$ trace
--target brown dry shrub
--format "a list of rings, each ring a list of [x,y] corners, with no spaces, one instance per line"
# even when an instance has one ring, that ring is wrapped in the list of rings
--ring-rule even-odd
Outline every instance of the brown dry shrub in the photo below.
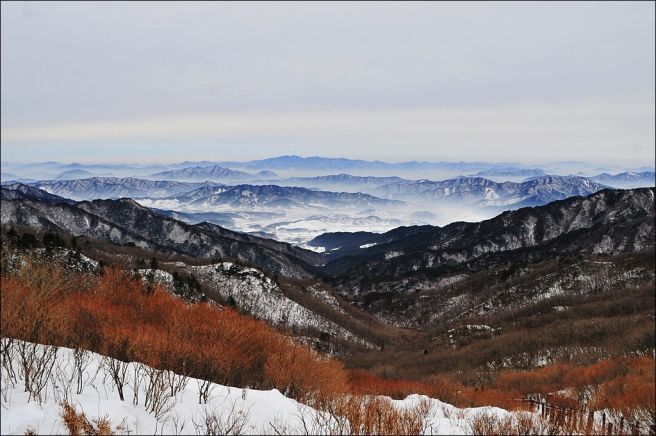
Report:
[[[273,386],[278,388],[285,395],[302,400],[309,400],[312,396],[321,395],[329,397],[348,392],[348,382],[342,363],[335,360],[324,360],[315,352],[305,347],[289,343],[288,347],[280,347],[278,351],[273,352],[269,355],[264,368],[264,378]]]
[[[462,397],[462,392],[466,389],[461,384],[443,375],[438,375],[427,378],[425,381],[428,386],[427,395],[433,398],[437,398],[444,402],[451,404],[455,404],[461,401]]]
[[[321,403],[309,402],[314,407],[320,411],[328,414],[329,420],[321,419],[320,413],[312,426],[312,431],[317,433],[363,435],[375,434],[386,435],[417,435],[425,433],[428,416],[432,405],[429,400],[423,399],[413,406],[405,407],[396,407],[389,398],[377,396],[347,395],[340,395],[330,399],[324,399]]]
[[[490,412],[481,412],[468,419],[468,425],[470,434],[475,435],[497,435],[520,436],[543,434],[572,434],[561,426],[557,427],[533,413],[527,412],[517,412],[501,417],[494,413]]]
[[[475,435],[511,435],[511,432],[513,425],[511,417],[500,417],[496,414],[488,412],[481,412],[468,420],[470,434]]]
[[[2,277],[2,334],[8,337],[89,350],[124,361],[138,361],[159,369],[166,369],[193,377],[233,386],[276,387],[300,398],[319,391],[331,394],[348,391],[348,382],[342,364],[332,359],[324,359],[307,348],[298,346],[264,322],[255,320],[230,309],[222,309],[210,303],[189,304],[158,287],[147,289],[143,282],[118,269],[106,268],[102,276],[84,280],[85,285],[71,289],[69,284],[82,277],[72,276],[73,281],[67,284],[60,279],[67,275],[54,263],[46,267],[28,263],[13,276]],[[54,279],[51,284],[47,279],[48,275]]]
[[[70,436],[76,436],[82,435],[89,436],[107,436],[115,434],[111,427],[111,422],[107,416],[94,419],[93,422],[89,421],[84,412],[78,413],[75,408],[66,401],[62,401],[60,404],[61,409],[60,414]],[[121,426],[116,430],[122,431],[125,430],[125,427]]]

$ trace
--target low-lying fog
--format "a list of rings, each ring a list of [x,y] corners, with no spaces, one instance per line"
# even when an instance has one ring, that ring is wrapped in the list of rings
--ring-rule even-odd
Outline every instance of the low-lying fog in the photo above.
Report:
[[[192,207],[181,205],[175,200],[159,199],[136,199],[141,204],[147,207],[184,212],[188,214],[176,216],[176,218],[192,223],[209,221],[233,230],[251,233],[291,243],[306,248],[310,248],[307,243],[318,235],[329,232],[353,232],[362,231],[382,233],[400,226],[421,225],[427,224],[441,226],[457,221],[480,221],[495,216],[499,212],[488,210],[477,210],[473,208],[444,205],[436,206],[409,203],[405,206],[386,209],[357,209],[349,208],[339,209],[318,207],[298,208],[260,208],[256,209],[236,208],[230,206]]]

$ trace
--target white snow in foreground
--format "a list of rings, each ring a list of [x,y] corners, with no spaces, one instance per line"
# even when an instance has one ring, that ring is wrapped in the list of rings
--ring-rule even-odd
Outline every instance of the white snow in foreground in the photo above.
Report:
[[[320,413],[313,409],[283,395],[277,390],[264,391],[211,384],[209,399],[206,404],[199,404],[199,386],[204,382],[189,377],[182,389],[171,397],[167,386],[163,396],[164,406],[160,412],[148,411],[145,405],[147,387],[158,372],[145,365],[137,363],[127,363],[126,384],[124,388],[125,401],[121,401],[107,369],[114,360],[95,353],[84,352],[87,359],[81,373],[75,370],[73,349],[58,348],[51,373],[43,390],[41,402],[34,399],[25,390],[23,370],[16,351],[11,359],[2,361],[1,419],[0,434],[22,435],[29,428],[40,434],[66,434],[67,430],[60,416],[59,402],[65,399],[91,421],[99,417],[109,416],[113,430],[121,423],[128,427],[116,433],[147,434],[196,434],[202,431],[197,425],[209,414],[216,415],[224,425],[231,425],[242,434],[307,434],[301,418],[304,417],[310,433],[320,432],[312,423],[312,417]],[[393,406],[400,408],[411,407],[424,399],[429,400],[431,406],[426,423],[426,434],[468,434],[468,419],[479,413],[493,413],[502,418],[509,414],[506,410],[491,407],[460,409],[437,400],[418,395],[410,395],[404,400],[392,400]],[[37,358],[56,348],[16,340],[11,347],[33,346]],[[167,380],[183,380],[168,371],[159,373]],[[76,394],[78,374],[81,375],[81,394]],[[8,339],[2,338],[2,349],[8,345]],[[16,383],[10,376],[10,370],[16,374]],[[140,381],[135,383],[134,373]],[[135,390],[139,396],[135,402]]]

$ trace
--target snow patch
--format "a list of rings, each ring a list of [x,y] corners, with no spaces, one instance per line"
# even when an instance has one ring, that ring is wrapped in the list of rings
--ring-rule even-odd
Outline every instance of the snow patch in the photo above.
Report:
[[[391,252],[386,252],[384,256],[384,259],[387,260],[398,257],[403,255],[403,251],[389,251]]]

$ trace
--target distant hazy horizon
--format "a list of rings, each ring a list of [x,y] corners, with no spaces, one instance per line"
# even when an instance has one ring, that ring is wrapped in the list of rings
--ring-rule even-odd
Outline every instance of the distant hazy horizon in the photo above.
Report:
[[[628,165],[616,162],[607,162],[591,160],[560,160],[524,162],[520,161],[486,160],[458,160],[424,159],[400,159],[396,160],[359,157],[316,155],[270,155],[257,158],[246,157],[242,159],[226,160],[209,158],[200,160],[172,159],[152,159],[140,161],[134,160],[104,160],[92,159],[65,160],[61,159],[47,160],[32,159],[23,161],[17,160],[1,159],[2,164],[23,165],[34,165],[52,163],[57,163],[63,165],[72,165],[79,164],[83,166],[92,165],[137,165],[141,166],[158,165],[178,165],[186,163],[190,166],[202,164],[230,164],[237,163],[246,164],[252,161],[257,161],[285,157],[315,158],[328,159],[341,159],[370,162],[381,162],[387,164],[398,164],[414,162],[425,163],[474,163],[515,166],[519,168],[538,168],[558,164],[570,164],[574,167],[578,164],[595,165],[602,167],[622,167],[626,169],[648,168],[652,169],[656,168],[656,162],[646,162],[642,164]]]

